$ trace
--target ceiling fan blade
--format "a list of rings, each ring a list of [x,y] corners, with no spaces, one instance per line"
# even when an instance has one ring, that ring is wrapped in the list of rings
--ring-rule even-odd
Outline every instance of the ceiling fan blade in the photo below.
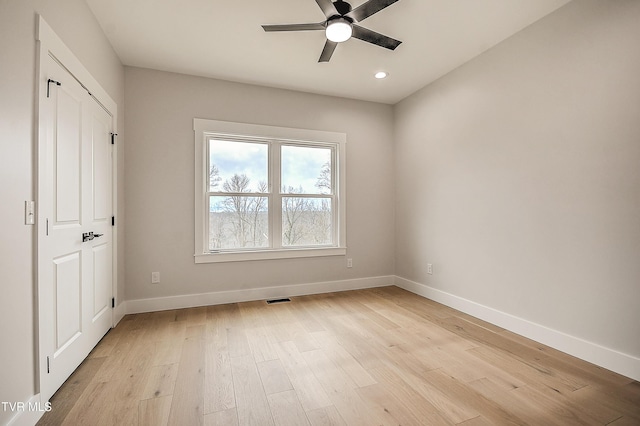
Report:
[[[327,40],[325,44],[324,48],[318,62],[328,62],[332,56],[338,44],[337,42],[333,42],[329,40]]]
[[[353,32],[352,36],[359,39],[391,50],[395,50],[402,42],[368,29],[361,27],[357,25],[352,25]]]
[[[339,14],[336,8],[331,0],[316,0],[316,2],[322,10],[326,17],[329,18],[335,15],[339,15]]]
[[[268,32],[281,31],[296,31],[319,30],[325,30],[325,26],[324,23],[311,23],[307,24],[293,24],[271,25],[262,25],[264,31]]]
[[[399,0],[369,0],[355,9],[345,15],[346,16],[352,19],[356,22],[359,22],[363,20],[398,1]]]

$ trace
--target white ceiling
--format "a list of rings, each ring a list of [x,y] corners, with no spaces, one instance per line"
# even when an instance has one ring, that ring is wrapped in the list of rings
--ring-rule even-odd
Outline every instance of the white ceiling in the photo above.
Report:
[[[394,52],[354,39],[341,43],[328,63],[317,63],[325,41],[324,31],[265,33],[260,24],[308,23],[324,21],[325,17],[314,0],[86,0],[124,65],[216,78],[227,80],[393,104],[555,10],[570,0],[401,0],[363,21],[359,25],[403,41]],[[381,69],[390,73],[386,80],[377,80],[372,76]],[[351,0],[354,9],[365,0]]]

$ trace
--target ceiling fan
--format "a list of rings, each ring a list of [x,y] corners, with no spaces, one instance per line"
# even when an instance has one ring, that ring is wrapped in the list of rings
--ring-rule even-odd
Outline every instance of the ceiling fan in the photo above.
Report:
[[[333,54],[338,43],[345,41],[352,37],[392,50],[396,48],[402,42],[355,24],[355,22],[360,22],[374,14],[398,1],[399,0],[369,0],[353,10],[350,4],[342,0],[333,1],[327,0],[315,0],[325,15],[327,20],[318,23],[300,24],[266,25],[261,25],[266,32],[285,31],[297,31],[324,30],[327,38],[324,48],[318,62],[328,62]]]

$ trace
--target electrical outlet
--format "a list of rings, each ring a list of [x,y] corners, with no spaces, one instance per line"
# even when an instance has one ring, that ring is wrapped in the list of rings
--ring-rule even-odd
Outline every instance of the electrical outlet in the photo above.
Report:
[[[427,266],[427,273],[429,274],[433,274],[433,269],[432,264],[428,263]]]
[[[151,283],[154,284],[160,283],[160,272],[152,272],[151,277]]]
[[[347,268],[351,268],[353,267],[353,263],[352,258],[348,258],[347,261]]]

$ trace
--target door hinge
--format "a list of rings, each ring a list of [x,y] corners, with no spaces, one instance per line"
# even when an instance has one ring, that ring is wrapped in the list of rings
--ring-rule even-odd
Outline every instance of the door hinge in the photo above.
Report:
[[[50,235],[49,234],[49,220],[47,217],[46,222],[46,226],[45,230],[46,232],[46,236]]]
[[[111,223],[112,221],[112,226],[115,226],[115,216],[112,216],[112,220]]]
[[[118,134],[114,133],[111,133],[111,144],[114,145],[115,143],[115,138],[116,138]]]
[[[50,371],[50,358],[48,355],[46,359],[47,368],[47,372],[49,375]]]
[[[57,85],[57,86],[61,86],[61,83],[57,81],[50,79],[48,79],[47,84],[47,98],[51,97],[50,96],[50,84],[53,83]]]
[[[112,308],[115,308],[115,298],[112,298]]]

